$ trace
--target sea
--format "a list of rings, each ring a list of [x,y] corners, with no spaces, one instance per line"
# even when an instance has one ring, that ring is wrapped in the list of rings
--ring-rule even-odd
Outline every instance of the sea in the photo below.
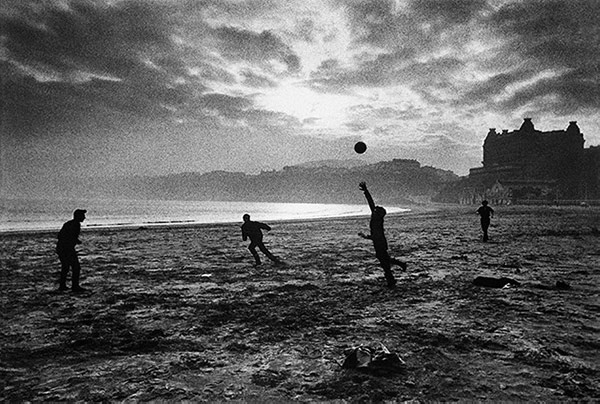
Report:
[[[46,199],[0,198],[0,233],[58,230],[64,222],[71,219],[75,209],[86,209],[88,213],[81,229],[150,226],[163,226],[189,224],[241,223],[243,214],[250,214],[252,220],[267,222],[286,220],[297,220],[370,215],[368,205],[339,204],[294,203],[236,202],[161,200],[89,199]],[[386,206],[387,213],[396,213],[408,211],[408,209]]]

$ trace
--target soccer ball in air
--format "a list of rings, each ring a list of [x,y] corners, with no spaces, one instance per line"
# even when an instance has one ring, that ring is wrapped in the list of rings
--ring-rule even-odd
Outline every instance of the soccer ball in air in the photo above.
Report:
[[[365,152],[367,148],[366,144],[364,142],[360,141],[355,144],[354,149],[356,153],[361,154]]]

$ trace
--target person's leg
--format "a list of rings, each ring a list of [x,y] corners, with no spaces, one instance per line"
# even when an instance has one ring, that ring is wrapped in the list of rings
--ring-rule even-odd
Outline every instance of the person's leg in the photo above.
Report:
[[[380,264],[383,269],[385,278],[387,282],[388,287],[394,287],[396,283],[393,273],[391,269],[391,259],[387,251],[376,251],[376,256],[380,262]]]
[[[253,256],[255,260],[256,265],[261,265],[261,261],[256,249],[257,244],[256,243],[252,241],[248,247],[249,250]]]
[[[399,266],[405,271],[407,270],[407,266],[406,262],[402,261],[399,260],[395,258],[391,258],[391,263]]]
[[[488,241],[488,229],[490,224],[490,220],[488,219],[482,219],[481,222],[481,224],[483,232],[483,242]]]
[[[65,253],[61,253],[60,255],[59,253],[59,258],[61,265],[61,271],[59,281],[59,290],[67,290],[66,281],[67,281],[67,277],[69,270],[69,262],[68,258],[63,254]]]
[[[79,284],[80,276],[80,263],[78,259],[78,257],[76,253],[74,253],[71,258],[72,276],[72,290],[82,289],[81,288]]]
[[[266,247],[263,242],[257,243],[257,244],[261,252],[267,256],[271,261],[275,262],[279,262],[279,260],[271,253],[270,253]]]

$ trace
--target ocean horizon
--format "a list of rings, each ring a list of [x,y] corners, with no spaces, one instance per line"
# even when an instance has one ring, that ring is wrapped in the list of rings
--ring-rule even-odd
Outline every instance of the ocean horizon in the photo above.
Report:
[[[242,214],[249,213],[252,220],[268,222],[286,220],[300,220],[370,215],[368,205],[344,204],[252,202],[210,201],[154,200],[108,199],[80,199],[64,198],[42,199],[16,198],[0,198],[0,233],[28,231],[40,231],[59,230],[63,223],[71,219],[74,209],[86,209],[88,213],[81,229],[146,226],[160,226],[182,224],[210,224],[242,222]],[[387,213],[399,213],[410,209],[395,207],[386,207]]]

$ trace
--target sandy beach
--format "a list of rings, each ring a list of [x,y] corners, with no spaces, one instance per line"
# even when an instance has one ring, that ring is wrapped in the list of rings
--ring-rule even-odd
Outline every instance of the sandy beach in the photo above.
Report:
[[[1,260],[0,401],[135,401],[164,400],[281,402],[286,401],[427,401],[434,400],[547,401],[592,400],[600,397],[600,207],[496,207],[488,243],[482,243],[476,206],[436,206],[386,218],[386,229],[391,254],[408,262],[406,273],[395,267],[398,286],[388,290],[370,242],[357,236],[358,231],[368,232],[368,217],[275,223],[259,217],[274,228],[264,236],[269,249],[285,261],[285,265],[264,264],[256,268],[236,224],[83,231],[79,248],[82,267],[82,285],[90,291],[80,295],[56,292],[60,266],[54,251],[55,233],[0,234]],[[403,366],[384,372],[371,369],[342,369],[347,351],[358,346],[382,343],[405,362]],[[521,285],[497,289],[472,285],[476,276],[509,277]]]

